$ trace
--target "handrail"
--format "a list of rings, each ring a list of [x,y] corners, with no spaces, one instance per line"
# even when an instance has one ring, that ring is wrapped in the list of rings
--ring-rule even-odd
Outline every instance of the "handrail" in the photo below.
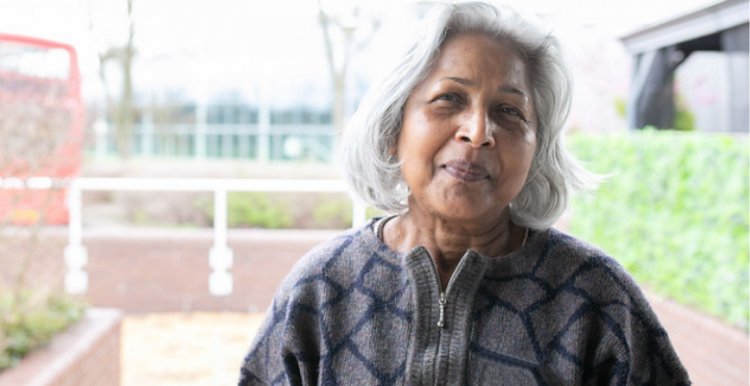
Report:
[[[193,192],[199,191],[214,192],[214,243],[209,252],[209,264],[212,270],[209,279],[209,292],[216,296],[225,296],[232,293],[233,283],[229,270],[233,264],[233,252],[227,245],[227,191],[262,192],[349,192],[343,180],[305,179],[247,179],[193,178],[137,178],[89,177],[60,181],[45,177],[36,177],[23,180],[15,178],[0,178],[0,189],[49,189],[55,186],[67,186],[67,200],[69,212],[69,227],[68,244],[64,252],[67,269],[65,280],[66,291],[70,293],[85,293],[88,287],[88,276],[84,269],[88,260],[87,248],[83,245],[82,198],[82,191],[170,191]],[[357,200],[353,200],[352,226],[355,227],[364,223],[366,219],[366,206]]]

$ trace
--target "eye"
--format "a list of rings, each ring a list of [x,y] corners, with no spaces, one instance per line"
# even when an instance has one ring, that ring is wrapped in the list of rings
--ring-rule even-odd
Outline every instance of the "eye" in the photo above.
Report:
[[[444,101],[449,102],[458,103],[462,102],[462,98],[457,94],[453,93],[445,93],[437,96],[434,100],[435,101]]]
[[[525,119],[521,111],[513,107],[507,105],[504,105],[500,106],[495,110],[498,114],[503,116],[510,117],[518,119],[525,121]]]
[[[498,110],[500,113],[517,116],[520,116],[520,112],[517,110],[511,107],[505,106],[503,106],[498,109]]]

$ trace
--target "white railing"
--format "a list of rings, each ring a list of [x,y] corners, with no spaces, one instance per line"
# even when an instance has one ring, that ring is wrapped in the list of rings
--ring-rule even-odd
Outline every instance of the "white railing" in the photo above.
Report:
[[[209,253],[209,265],[212,270],[209,277],[209,292],[217,297],[231,294],[233,289],[233,280],[229,270],[233,264],[233,251],[227,245],[227,191],[282,192],[348,192],[342,180],[280,179],[211,179],[159,178],[80,178],[71,180],[65,183],[44,177],[23,180],[12,178],[0,179],[0,188],[11,189],[49,189],[55,186],[67,186],[68,192],[69,224],[68,244],[64,253],[67,270],[65,280],[66,291],[73,293],[85,293],[88,286],[88,276],[84,269],[88,260],[87,248],[83,245],[82,191],[166,191],[189,192],[201,191],[214,193],[214,241]],[[352,217],[353,227],[364,223],[366,206],[354,199]]]

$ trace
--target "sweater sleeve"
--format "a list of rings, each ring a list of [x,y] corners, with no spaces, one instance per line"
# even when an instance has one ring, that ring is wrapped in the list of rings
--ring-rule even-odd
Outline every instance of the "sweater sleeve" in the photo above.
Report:
[[[267,311],[262,325],[258,332],[242,365],[239,386],[262,385],[313,385],[317,383],[317,378],[319,355],[319,334],[316,330],[318,325],[316,308],[307,297],[314,296],[316,290],[306,277],[308,273],[303,265],[294,269],[278,289],[272,304]]]
[[[285,314],[285,304],[278,307],[274,305],[267,314],[263,326],[259,331],[242,365],[239,386],[262,385],[302,385],[311,383],[302,381],[303,366],[295,355],[292,338],[284,332],[292,329],[292,322]]]
[[[629,386],[648,385],[681,386],[691,385],[690,380],[673,347],[667,334],[638,286],[619,264],[612,260],[604,261],[604,271],[611,281],[611,285],[602,292],[596,306],[602,322],[602,339],[596,350],[593,360],[585,371],[584,385],[625,385]]]

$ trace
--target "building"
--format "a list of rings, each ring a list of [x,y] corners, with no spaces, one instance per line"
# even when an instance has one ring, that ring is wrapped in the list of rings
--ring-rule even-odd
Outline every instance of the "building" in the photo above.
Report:
[[[630,128],[642,128],[646,126],[654,126],[661,129],[675,127],[675,107],[684,98],[692,102],[690,108],[695,117],[695,127],[701,131],[748,132],[750,82],[748,78],[749,24],[749,2],[745,0],[726,0],[678,17],[639,30],[620,38],[635,61],[628,105],[628,124]],[[675,78],[689,80],[682,83],[675,84]]]

